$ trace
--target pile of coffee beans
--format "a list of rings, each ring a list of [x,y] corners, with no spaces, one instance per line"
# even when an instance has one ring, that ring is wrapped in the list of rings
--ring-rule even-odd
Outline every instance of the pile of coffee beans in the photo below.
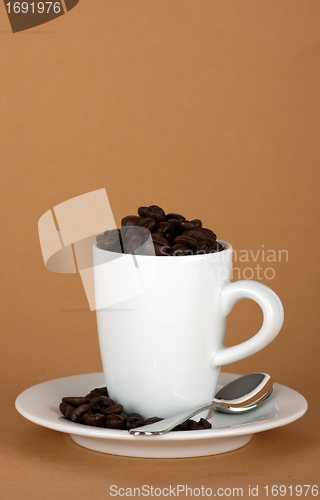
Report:
[[[127,430],[154,423],[163,419],[158,417],[152,417],[145,420],[140,414],[136,413],[125,414],[122,404],[117,404],[109,397],[107,387],[93,389],[90,393],[83,397],[63,397],[59,407],[61,413],[68,419],[77,423],[91,426]],[[211,424],[206,420],[202,418],[198,421],[189,420],[175,427],[172,431],[211,429]]]
[[[176,256],[195,255],[219,252],[225,249],[217,240],[215,233],[209,229],[202,227],[202,221],[198,219],[188,220],[182,215],[174,213],[170,213],[166,214],[163,209],[156,205],[152,205],[148,207],[143,206],[138,208],[138,215],[128,215],[121,220],[121,229],[115,229],[106,231],[102,234],[97,236],[96,240],[98,248],[110,251],[130,254],[134,253],[147,255],[166,256]]]

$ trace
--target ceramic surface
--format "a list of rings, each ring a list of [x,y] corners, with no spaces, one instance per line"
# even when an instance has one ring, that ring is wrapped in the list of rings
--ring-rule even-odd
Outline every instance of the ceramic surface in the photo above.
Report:
[[[248,413],[240,415],[228,415],[212,411],[208,418],[212,424],[212,429],[200,431],[178,432],[173,432],[160,436],[137,436],[131,435],[126,431],[91,427],[74,423],[65,419],[60,413],[58,408],[63,396],[84,395],[95,387],[104,385],[104,373],[93,373],[57,379],[39,384],[28,389],[19,395],[16,401],[16,407],[20,414],[29,420],[37,424],[51,429],[69,434],[76,443],[86,448],[100,452],[117,455],[136,457],[159,458],[172,458],[204,456],[218,454],[234,450],[247,444],[255,433],[289,424],[302,416],[307,411],[307,403],[304,397],[295,391],[277,383],[269,399],[258,408]],[[218,384],[222,386],[240,376],[234,374],[220,373]]]
[[[280,331],[283,321],[283,308],[280,300],[274,292],[263,284],[247,280],[230,283],[232,260],[232,248],[229,243],[221,242],[226,249],[217,253],[177,257],[119,254],[93,247],[96,306],[120,301],[96,310],[100,349],[106,383],[111,398],[122,401],[129,412],[138,412],[146,418],[153,412],[168,417],[210,402],[215,394],[220,366],[240,360],[257,352],[271,342]],[[258,333],[246,342],[227,348],[223,347],[227,317],[236,303],[243,298],[248,298],[258,303],[263,310],[263,324]]]

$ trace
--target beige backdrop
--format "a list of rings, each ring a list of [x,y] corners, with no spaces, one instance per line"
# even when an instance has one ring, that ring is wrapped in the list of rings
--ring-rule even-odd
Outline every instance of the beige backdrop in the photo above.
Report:
[[[109,498],[109,485],[128,487],[150,484],[159,487],[186,483],[191,487],[244,487],[259,485],[263,499],[263,485],[319,484],[319,305],[318,214],[319,163],[320,5],[319,0],[82,0],[71,12],[48,24],[12,35],[4,7],[0,4],[0,70],[1,212],[2,216],[1,277],[2,410],[1,449],[2,490],[6,499]],[[256,435],[246,447],[224,455],[193,459],[160,460],[132,459],[91,452],[74,444],[68,436],[31,424],[14,410],[14,401],[18,394],[32,385],[55,378],[101,370],[94,312],[90,312],[79,276],[48,273],[43,264],[36,223],[43,213],[63,201],[98,188],[106,188],[118,224],[124,215],[134,213],[139,205],[159,204],[167,211],[177,211],[189,218],[199,218],[221,238],[231,242],[236,250],[288,250],[288,261],[268,263],[259,257],[257,261],[237,263],[241,273],[248,267],[274,268],[274,279],[259,279],[278,293],[285,308],[285,322],[279,337],[263,351],[243,361],[224,367],[224,372],[245,373],[256,370],[270,372],[276,381],[302,393],[310,403],[306,416],[288,426]],[[226,346],[248,338],[260,327],[261,313],[257,305],[243,300],[230,315]]]

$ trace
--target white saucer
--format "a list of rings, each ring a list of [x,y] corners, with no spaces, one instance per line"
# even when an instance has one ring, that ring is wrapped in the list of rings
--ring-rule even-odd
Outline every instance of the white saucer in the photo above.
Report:
[[[173,458],[205,456],[219,454],[237,449],[247,444],[255,433],[289,424],[302,416],[307,411],[307,402],[303,396],[291,389],[279,384],[275,384],[273,393],[260,407],[242,415],[229,415],[212,411],[208,418],[212,425],[212,429],[196,431],[171,432],[167,434],[158,436],[138,436],[130,435],[127,431],[93,427],[74,423],[64,418],[59,411],[59,405],[63,396],[83,396],[96,387],[105,386],[103,373],[93,373],[57,379],[36,385],[22,392],[16,400],[16,408],[20,414],[29,420],[39,425],[62,432],[68,433],[76,443],[86,448],[100,452],[116,455],[135,457],[158,458]],[[223,386],[239,376],[234,374],[221,373],[219,379],[219,385]]]

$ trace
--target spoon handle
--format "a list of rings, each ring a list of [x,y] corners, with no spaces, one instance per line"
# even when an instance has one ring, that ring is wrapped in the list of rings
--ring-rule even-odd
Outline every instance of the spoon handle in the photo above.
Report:
[[[242,413],[252,410],[268,398],[272,392],[273,388],[273,380],[268,374],[258,373],[242,376],[235,381],[228,384],[218,392],[211,403],[193,408],[171,417],[167,418],[155,423],[131,429],[129,433],[135,435],[160,435],[170,431],[175,427],[201,412],[212,408],[225,413]],[[221,395],[228,396],[228,399],[222,399]]]
[[[140,435],[156,435],[163,434],[168,432],[178,425],[184,422],[195,415],[205,410],[213,408],[217,405],[213,402],[204,406],[193,408],[172,417],[167,418],[158,422],[129,430],[129,434]]]

